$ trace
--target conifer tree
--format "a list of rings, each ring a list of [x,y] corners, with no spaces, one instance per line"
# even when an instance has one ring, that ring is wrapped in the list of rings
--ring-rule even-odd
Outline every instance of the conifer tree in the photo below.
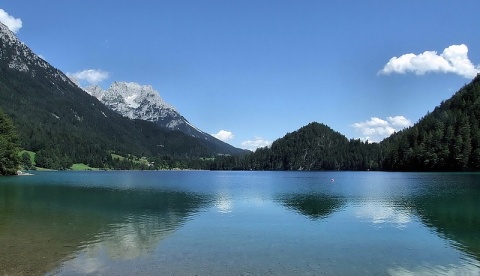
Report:
[[[0,175],[12,175],[16,174],[19,166],[19,159],[18,154],[19,150],[18,145],[18,137],[15,131],[12,123],[2,110],[0,108]]]

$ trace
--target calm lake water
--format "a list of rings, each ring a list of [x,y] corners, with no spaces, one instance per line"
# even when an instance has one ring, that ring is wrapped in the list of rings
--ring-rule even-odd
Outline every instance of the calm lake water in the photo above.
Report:
[[[0,177],[0,274],[53,274],[82,275],[86,274],[119,275],[373,275],[480,275],[480,174],[454,173],[320,172],[232,172],[178,171],[136,172],[35,172],[34,176]]]

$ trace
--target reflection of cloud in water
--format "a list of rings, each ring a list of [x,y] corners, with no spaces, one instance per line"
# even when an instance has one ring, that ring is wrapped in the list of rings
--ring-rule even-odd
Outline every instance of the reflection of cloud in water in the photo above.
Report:
[[[236,204],[242,205],[246,205],[250,206],[254,208],[262,208],[265,204],[266,200],[263,197],[253,194],[243,197],[235,201],[232,197],[225,194],[219,194],[215,200],[214,205],[218,212],[224,214],[232,213],[234,208]]]
[[[82,250],[76,253],[71,260],[64,262],[61,268],[56,273],[62,274],[62,271],[72,271],[82,274],[94,274],[101,273],[111,260],[131,260],[149,256],[158,246],[162,240],[175,231],[178,227],[184,223],[184,218],[172,214],[167,216],[147,216],[131,217],[127,218],[127,222],[119,223],[112,225],[112,229],[107,232],[98,235],[97,241],[84,246]]]
[[[71,268],[70,269],[70,271],[74,271],[80,274],[95,274],[95,272],[99,272],[105,265],[104,261],[100,259],[95,257],[91,257],[90,255],[79,255],[79,256],[73,259],[66,262],[65,262],[63,266]],[[51,275],[58,274],[62,274],[60,273],[54,272],[55,273]]]
[[[215,205],[216,209],[217,207],[218,212],[223,213],[231,213],[232,211],[232,200],[225,196],[221,196],[216,200]]]
[[[467,263],[457,265],[442,266],[426,267],[419,267],[411,270],[406,268],[402,267],[393,268],[388,270],[388,274],[393,276],[428,275],[436,276],[437,275],[480,275],[480,267],[473,264]]]
[[[184,223],[184,218],[168,213],[163,216],[148,216],[130,217],[126,222],[115,224],[113,229],[101,235],[101,242],[97,244],[93,244],[90,246],[99,246],[104,247],[108,256],[112,259],[132,259],[149,255],[158,245],[160,241],[173,232]],[[85,249],[88,251],[88,247]]]
[[[406,225],[412,221],[412,214],[408,210],[397,208],[390,206],[385,206],[380,204],[370,203],[365,204],[361,205],[356,208],[356,217],[370,221],[375,224],[393,224],[400,228],[406,227]]]

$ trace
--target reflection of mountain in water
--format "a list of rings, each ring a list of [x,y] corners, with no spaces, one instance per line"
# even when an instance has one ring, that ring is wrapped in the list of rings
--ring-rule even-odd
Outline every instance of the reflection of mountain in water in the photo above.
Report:
[[[342,199],[322,194],[295,194],[282,197],[281,196],[278,200],[289,209],[296,211],[305,216],[313,220],[322,219],[327,217],[343,206],[346,202]]]
[[[0,274],[23,274],[33,271],[37,273],[46,272],[58,265],[63,259],[81,248],[87,249],[97,243],[101,243],[108,248],[107,252],[113,258],[133,258],[147,253],[164,237],[177,229],[206,203],[205,199],[199,196],[186,193],[151,190],[119,190],[53,185],[30,185],[1,183],[0,188],[0,246],[3,252],[0,256]]]
[[[426,195],[414,198],[413,205],[424,223],[446,238],[455,242],[457,247],[471,255],[478,260],[480,260],[480,190],[476,194],[469,190],[453,195],[449,194],[433,195]]]
[[[425,225],[431,228],[441,236],[453,242],[453,245],[479,261],[480,258],[480,174],[445,174],[435,180],[435,185],[430,187],[427,192],[421,192],[416,195],[412,195],[408,202],[402,202],[408,209],[414,209]]]

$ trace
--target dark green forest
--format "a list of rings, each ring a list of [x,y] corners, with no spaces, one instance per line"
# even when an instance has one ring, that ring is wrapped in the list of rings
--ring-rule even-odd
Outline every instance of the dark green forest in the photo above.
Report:
[[[185,161],[214,156],[219,153],[220,149],[181,132],[163,129],[155,124],[150,122],[125,118],[105,106],[95,98],[89,95],[69,81],[60,71],[52,68],[36,68],[35,73],[20,71],[8,67],[9,59],[0,60],[0,106],[15,125],[19,138],[18,142],[20,147],[36,153],[36,166],[54,169],[67,169],[74,163],[83,163],[95,168],[122,169],[142,168],[142,164],[112,159],[112,153],[124,156],[148,157],[154,160],[160,160],[159,164],[181,165],[186,166]]]
[[[183,133],[164,130],[152,123],[144,121],[127,119],[108,109],[95,99],[80,89],[72,86],[65,82],[58,81],[53,85],[38,74],[33,78],[22,72],[17,72],[8,68],[0,68],[0,96],[2,100],[0,105],[5,111],[15,124],[19,137],[19,143],[22,148],[36,153],[36,166],[54,169],[67,169],[74,163],[82,163],[99,168],[117,168],[111,154],[142,156],[161,156],[165,155],[178,159],[202,156],[208,156],[213,153],[209,148]]]
[[[380,143],[386,153],[382,168],[386,170],[405,171],[480,171],[480,76],[478,76],[473,81],[463,87],[451,98],[443,102],[430,113],[425,116],[415,125],[391,136]]]
[[[326,125],[314,122],[295,131],[287,134],[282,138],[277,140],[269,147],[257,149],[254,153],[243,157],[231,156],[216,159],[213,163],[210,169],[229,170],[377,170],[381,169],[382,156],[381,151],[381,147],[377,144],[371,144],[357,140],[349,140],[341,134],[334,131]]]
[[[18,154],[19,149],[18,146],[18,137],[13,125],[10,119],[6,116],[4,112],[0,109],[0,175],[13,175],[17,173],[18,167],[20,162]]]
[[[211,164],[211,169],[228,170],[375,170],[398,171],[480,171],[480,75],[463,87],[453,96],[439,105],[411,127],[396,133],[379,143],[370,144],[359,140],[349,140],[344,136],[325,125],[317,123],[312,123],[275,141],[270,148],[259,148],[253,153],[244,157],[237,157],[233,156],[218,158]]]

